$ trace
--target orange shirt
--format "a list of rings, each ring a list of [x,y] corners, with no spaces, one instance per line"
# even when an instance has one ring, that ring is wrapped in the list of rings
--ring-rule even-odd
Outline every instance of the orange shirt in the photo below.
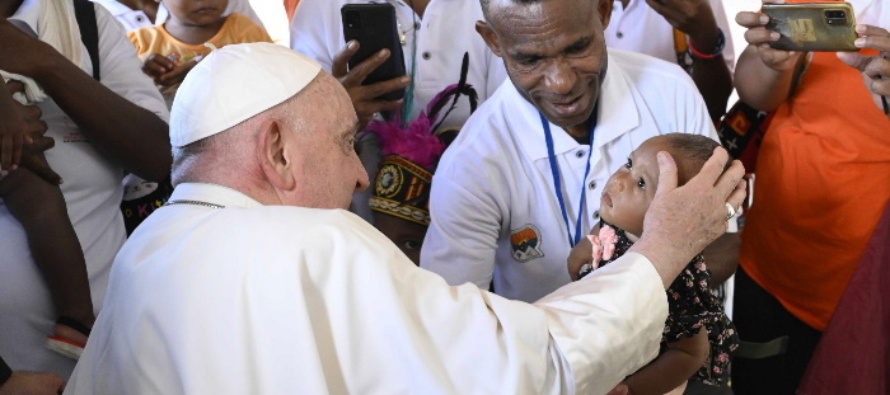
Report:
[[[794,95],[777,110],[760,148],[753,204],[743,230],[740,263],[755,281],[779,300],[788,311],[807,324],[819,330],[824,330],[862,254],[886,203],[890,200],[890,121],[875,104],[859,72],[840,61],[834,53],[815,53],[814,58]]]
[[[180,54],[180,61],[187,61],[198,55],[207,55],[212,50],[202,44],[197,45],[185,43],[172,36],[165,28],[165,25],[141,28],[128,33],[128,37],[135,46],[140,60],[144,61],[149,55],[156,53],[166,56],[173,54]],[[234,13],[227,16],[225,21],[218,32],[207,42],[218,48],[231,44],[258,42],[272,42],[271,38],[264,29],[256,24],[247,17],[241,14]]]

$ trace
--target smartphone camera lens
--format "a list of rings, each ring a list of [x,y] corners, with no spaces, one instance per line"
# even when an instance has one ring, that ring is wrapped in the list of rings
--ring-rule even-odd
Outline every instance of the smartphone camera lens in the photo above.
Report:
[[[825,13],[826,19],[828,24],[833,26],[844,25],[847,23],[846,12],[843,10],[826,10]]]
[[[359,13],[354,11],[345,11],[343,17],[344,22],[347,28],[353,29],[361,27],[361,21]]]

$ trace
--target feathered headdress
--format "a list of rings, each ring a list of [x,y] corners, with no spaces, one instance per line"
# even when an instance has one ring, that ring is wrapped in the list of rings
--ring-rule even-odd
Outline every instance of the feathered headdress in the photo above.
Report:
[[[377,135],[383,156],[375,182],[374,193],[369,203],[373,210],[395,216],[424,225],[429,225],[430,221],[428,209],[429,187],[435,167],[448,144],[455,137],[451,135],[454,130],[438,130],[443,122],[455,107],[461,95],[466,95],[470,102],[470,112],[475,111],[478,103],[478,96],[472,86],[466,83],[469,63],[468,54],[465,53],[459,82],[446,88],[435,96],[415,120],[409,122],[403,127],[400,112],[391,121],[373,120],[365,130]],[[440,114],[450,100],[450,106],[444,114]]]

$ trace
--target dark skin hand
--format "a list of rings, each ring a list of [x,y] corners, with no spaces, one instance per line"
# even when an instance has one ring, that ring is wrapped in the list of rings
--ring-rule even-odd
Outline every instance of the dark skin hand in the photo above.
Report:
[[[371,72],[384,63],[389,56],[389,51],[385,48],[347,72],[347,61],[359,50],[359,43],[354,40],[349,42],[345,48],[334,56],[332,68],[332,75],[339,80],[349,95],[359,119],[359,129],[363,129],[370,121],[375,113],[395,110],[401,107],[402,100],[391,101],[375,99],[381,95],[407,87],[410,81],[409,77],[405,76],[369,85],[362,85],[363,81]]]
[[[6,175],[11,170],[15,170],[20,163],[24,146],[31,143],[28,131],[29,126],[18,112],[16,105],[22,105],[11,96],[13,92],[4,90],[0,97],[0,120],[4,120],[0,125],[0,174]]]
[[[143,64],[142,71],[154,80],[155,84],[163,86],[172,86],[181,83],[189,71],[197,65],[198,59],[193,59],[186,62],[179,62],[179,55],[171,55],[171,57],[166,57],[160,54],[155,53],[148,56]]]
[[[167,124],[156,115],[132,103],[113,92],[85,73],[49,45],[27,35],[8,22],[4,17],[0,17],[0,69],[34,78],[64,111],[91,138],[91,143],[109,159],[120,164],[127,170],[147,180],[163,180],[169,173],[171,158]]]
[[[0,119],[0,128],[7,127],[16,128],[27,134],[28,138],[32,143],[24,147],[21,158],[21,166],[29,169],[51,184],[57,185],[62,182],[61,177],[50,168],[43,154],[47,150],[54,146],[54,139],[43,136],[47,130],[47,126],[40,118],[42,114],[39,108],[32,105],[26,106],[11,98],[14,92],[21,92],[24,88],[23,84],[16,81],[11,81],[6,84],[6,90],[0,90],[0,113],[5,114]]]
[[[12,373],[9,379],[0,386],[0,395],[54,395],[61,394],[65,387],[65,383],[63,379],[55,374],[49,373],[21,372],[17,371]]]
[[[689,36],[690,44],[699,51],[712,52],[717,46],[717,24],[708,0],[646,0],[647,4],[675,28]],[[724,115],[728,99],[733,89],[731,74],[722,56],[711,59],[700,59],[693,57],[692,77],[705,102],[712,120],[716,122]]]

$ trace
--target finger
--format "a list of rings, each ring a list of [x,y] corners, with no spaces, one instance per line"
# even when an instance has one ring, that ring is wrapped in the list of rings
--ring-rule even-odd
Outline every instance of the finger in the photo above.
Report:
[[[345,87],[356,86],[360,85],[368,75],[376,69],[388,59],[390,55],[389,49],[382,49],[372,56],[360,63],[350,70],[348,72],[341,80],[341,82]]]
[[[866,82],[867,87],[872,93],[884,96],[890,96],[890,60],[878,57],[874,57],[869,63],[863,72],[868,78]]]
[[[27,122],[28,126],[29,137],[29,145],[32,145],[34,142],[34,136],[41,136],[47,132],[48,128],[47,124],[43,121],[38,119],[36,120],[31,120]]]
[[[859,35],[867,37],[880,38],[890,38],[890,31],[876,26],[864,24],[859,24],[855,26],[855,30]],[[890,47],[884,47],[884,49],[876,48],[880,51],[886,51],[890,50]]]
[[[665,151],[661,151],[657,153],[657,161],[659,169],[658,184],[655,194],[656,198],[661,194],[665,194],[677,188],[678,182],[678,172],[676,164],[671,155]]]
[[[339,79],[347,74],[347,67],[348,61],[359,50],[359,42],[355,40],[350,40],[343,49],[333,57],[332,74],[334,77]]]
[[[410,82],[410,78],[406,76],[402,76],[388,80],[368,85],[354,87],[351,93],[351,97],[356,101],[371,100],[381,96],[382,95],[407,87]]]
[[[25,133],[18,133],[13,136],[13,141],[12,164],[12,168],[15,169],[21,161],[23,148],[25,137],[28,135],[26,130]]]
[[[753,28],[762,27],[766,26],[770,18],[766,15],[760,13],[754,12],[745,11],[737,13],[735,20],[737,24],[743,27],[748,28]]]
[[[837,57],[846,64],[863,72],[871,59],[871,57],[860,54],[853,52],[837,52]]]
[[[743,164],[739,160],[734,160],[728,169],[721,174],[715,185],[718,191],[723,192],[726,196],[730,195],[737,186],[744,176],[745,172]],[[733,207],[738,208],[734,203]],[[723,166],[721,166],[722,171]]]
[[[41,158],[39,159],[34,156],[30,156],[23,158],[22,167],[26,168],[44,180],[53,185],[58,185],[62,184],[63,180],[60,175],[55,172],[48,164],[45,159]]]
[[[719,146],[714,149],[713,154],[705,163],[699,173],[688,182],[690,184],[696,182],[707,182],[707,185],[717,186],[719,181],[724,174],[724,169],[726,164],[729,159],[728,152],[723,148]],[[732,175],[737,176],[736,181],[744,175],[743,167],[732,172]],[[728,195],[730,189],[726,188],[726,195]],[[740,170],[741,174],[737,174]]]
[[[6,83],[7,90],[8,90],[10,94],[12,94],[20,92],[24,92],[25,87],[23,83],[17,80],[11,80]]]
[[[29,152],[36,154],[44,152],[54,147],[55,145],[55,140],[50,137],[41,136],[34,138],[33,142],[29,148]]]
[[[0,168],[3,171],[7,171],[11,170],[12,156],[12,151],[13,139],[11,135],[4,135],[0,141],[2,144],[2,148],[0,148]]]
[[[781,38],[781,34],[764,28],[753,28],[745,31],[744,36],[745,40],[751,45],[756,45],[767,44],[778,40]]]
[[[735,188],[729,196],[727,200],[738,213],[747,196],[747,180],[740,180],[735,187]]]

